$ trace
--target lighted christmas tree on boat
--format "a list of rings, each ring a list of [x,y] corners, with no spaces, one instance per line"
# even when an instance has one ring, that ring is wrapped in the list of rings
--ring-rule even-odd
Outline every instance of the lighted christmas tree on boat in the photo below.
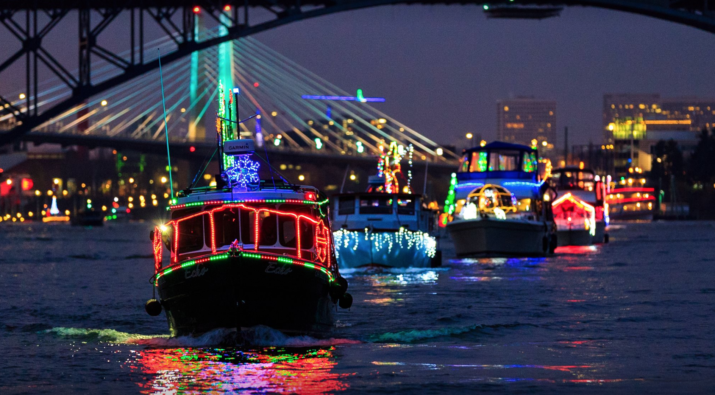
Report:
[[[154,229],[151,235],[154,253],[155,274],[151,281],[158,291],[159,299],[147,301],[147,313],[157,316],[164,307],[172,335],[198,334],[217,328],[242,328],[264,325],[292,334],[325,335],[333,326],[333,314],[336,302],[347,309],[353,301],[347,291],[347,283],[340,275],[335,257],[329,219],[326,215],[327,198],[314,187],[291,184],[282,179],[260,180],[259,173],[261,167],[252,140],[238,140],[231,107],[233,100],[224,100],[223,88],[219,86],[219,111],[217,119],[217,134],[221,182],[216,187],[190,188],[180,192],[171,202],[168,221]],[[170,255],[165,260],[164,253],[167,249]]]

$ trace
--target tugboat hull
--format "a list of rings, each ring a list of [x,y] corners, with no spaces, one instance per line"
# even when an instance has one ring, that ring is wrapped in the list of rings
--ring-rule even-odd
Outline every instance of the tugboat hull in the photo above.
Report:
[[[532,223],[521,221],[497,220],[483,219],[481,220],[473,220],[455,221],[448,224],[447,228],[454,243],[456,255],[461,257],[470,256],[545,256],[549,252],[550,242],[547,225],[541,223]]]
[[[158,290],[167,318],[172,336],[196,335],[218,328],[246,328],[258,325],[265,325],[289,334],[304,334],[319,336],[327,333],[333,328],[333,312],[335,305],[330,295],[331,284],[328,275],[318,269],[296,264],[284,264],[265,259],[253,259],[238,256],[214,261],[210,261],[184,268],[178,268],[158,279]]]

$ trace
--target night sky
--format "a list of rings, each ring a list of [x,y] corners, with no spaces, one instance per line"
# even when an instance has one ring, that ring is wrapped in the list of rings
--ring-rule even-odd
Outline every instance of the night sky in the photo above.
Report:
[[[375,105],[390,115],[441,143],[456,143],[468,132],[478,133],[488,140],[495,138],[496,100],[523,95],[557,100],[558,137],[568,125],[573,143],[601,142],[601,114],[603,93],[660,93],[664,96],[715,96],[715,35],[689,27],[642,16],[593,8],[568,8],[559,17],[540,21],[486,19],[479,6],[387,6],[342,13],[287,25],[255,36],[259,40],[348,91],[362,88],[367,96],[384,96],[388,103]],[[46,44],[51,48],[70,47],[58,58],[77,59],[76,43],[56,34]],[[22,89],[22,78],[7,78],[22,73],[17,67],[0,75],[0,92]],[[4,31],[0,36],[0,49],[3,59],[15,44]],[[117,40],[125,40],[126,35],[118,32],[124,27],[114,22]],[[76,22],[70,21],[64,29],[76,35]]]

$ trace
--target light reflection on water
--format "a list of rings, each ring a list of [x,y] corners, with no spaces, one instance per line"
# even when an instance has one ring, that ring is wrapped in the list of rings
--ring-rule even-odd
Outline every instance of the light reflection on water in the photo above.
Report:
[[[343,379],[347,374],[338,374],[332,372],[337,363],[333,354],[335,347],[294,350],[270,347],[257,351],[242,351],[234,349],[206,348],[147,349],[133,353],[133,358],[126,361],[130,369],[154,376],[152,380],[138,383],[141,388],[141,393],[150,394],[187,393],[222,393],[234,391],[304,393],[329,393],[345,390],[348,386]]]

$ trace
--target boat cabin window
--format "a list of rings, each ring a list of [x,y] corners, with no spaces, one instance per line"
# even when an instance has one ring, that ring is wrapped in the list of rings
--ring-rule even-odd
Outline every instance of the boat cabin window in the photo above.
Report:
[[[516,205],[518,213],[519,212],[531,212],[534,207],[533,208],[532,202],[530,198],[524,198],[518,200]]]
[[[562,170],[552,172],[551,185],[561,190],[580,189],[589,191],[593,191],[595,186],[595,177],[593,173],[585,171],[573,170],[574,171]]]
[[[469,159],[469,155],[464,155],[464,156],[460,161],[460,162],[459,172],[466,172],[469,170],[469,166],[470,162]]]
[[[220,211],[214,213],[215,234],[216,246],[218,247],[230,245],[232,243],[237,240],[245,244],[250,244],[253,242],[242,239],[240,234],[239,217],[239,208],[231,208]],[[211,245],[211,232],[206,232],[206,245]]]
[[[204,216],[198,216],[180,222],[179,227],[179,244],[178,253],[184,253],[199,250],[204,247],[204,231],[203,233],[204,225]]]
[[[278,220],[279,222],[279,237],[281,245],[287,247],[296,247],[297,238],[296,237],[296,219],[292,217],[286,216],[280,216]]]
[[[398,199],[397,202],[397,210],[398,214],[409,215],[414,215],[415,213],[415,201],[411,199]]]
[[[524,152],[522,162],[522,171],[529,173],[537,171],[538,163],[535,152]]]
[[[340,197],[338,205],[338,215],[349,215],[355,213],[355,197]]]
[[[259,246],[274,246],[277,241],[278,231],[277,226],[276,215],[267,211],[263,211],[258,214],[259,229],[258,240]],[[254,224],[256,212],[250,211],[249,216],[250,224]],[[253,226],[250,226],[250,232],[251,240],[255,240],[255,230]]]
[[[489,159],[489,171],[513,171],[518,170],[519,157],[520,153],[519,151],[491,151]]]
[[[488,153],[484,151],[480,152],[473,152],[469,168],[469,172],[487,172],[487,161]]]
[[[360,200],[360,214],[393,214],[392,200],[391,198],[375,197],[361,197]]]

